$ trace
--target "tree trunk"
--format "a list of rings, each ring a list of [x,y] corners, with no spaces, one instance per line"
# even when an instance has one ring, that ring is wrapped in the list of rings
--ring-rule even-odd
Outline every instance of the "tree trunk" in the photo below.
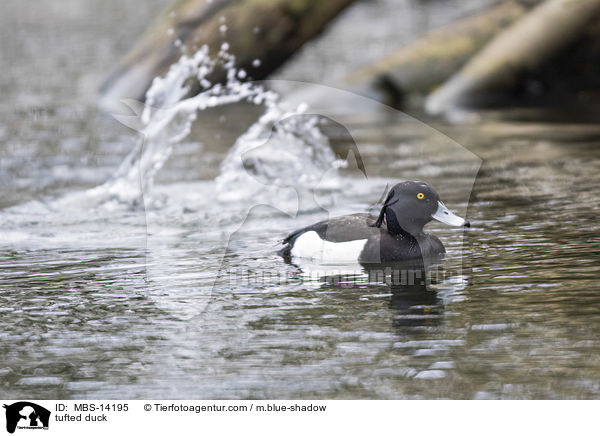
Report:
[[[548,0],[533,10],[521,20],[498,35],[444,85],[428,97],[425,109],[431,114],[440,114],[462,106],[472,104],[492,94],[509,90],[519,84],[523,76],[537,69],[587,31],[587,25],[600,15],[600,0]]]
[[[526,14],[529,8],[539,0],[506,0],[478,14],[470,16],[438,29],[433,30],[415,42],[399,49],[394,53],[387,55],[382,59],[351,74],[344,81],[352,87],[367,83],[393,99],[395,93],[397,98],[405,94],[427,94],[435,87],[442,83],[466,63],[469,59],[501,30],[508,27]]]
[[[114,106],[121,98],[133,98],[142,100],[154,77],[164,74],[180,56],[183,48],[187,53],[191,53],[206,44],[211,54],[216,54],[225,41],[229,44],[229,52],[236,56],[236,66],[245,70],[250,78],[263,79],[282,64],[307,41],[319,34],[334,17],[355,0],[215,0],[211,3],[204,0],[177,0],[170,9],[163,13],[142,39],[123,59],[101,88],[101,105],[108,107]],[[211,79],[220,81],[225,78],[223,74]]]

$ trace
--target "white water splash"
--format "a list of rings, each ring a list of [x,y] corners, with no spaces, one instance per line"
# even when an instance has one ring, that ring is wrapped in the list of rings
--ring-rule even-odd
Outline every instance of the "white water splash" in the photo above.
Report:
[[[280,104],[275,103],[270,105],[264,115],[243,135],[238,139],[221,166],[221,171],[216,180],[216,187],[220,200],[225,201],[237,200],[250,196],[256,200],[266,199],[276,192],[283,192],[281,188],[292,188],[300,190],[315,188],[327,177],[331,179],[332,171],[337,174],[336,170],[346,162],[337,160],[329,145],[328,141],[319,128],[319,117],[307,114],[307,105],[301,105],[288,111]]]
[[[307,114],[307,106],[303,104],[290,108],[281,103],[277,94],[251,82],[241,82],[246,73],[234,67],[235,58],[227,52],[228,46],[225,42],[216,59],[211,59],[205,46],[192,56],[182,56],[163,78],[155,78],[146,96],[146,103],[127,101],[135,116],[114,116],[125,124],[140,131],[142,137],[135,148],[127,157],[113,176],[104,184],[87,192],[88,200],[98,204],[110,201],[136,206],[141,199],[139,193],[150,194],[155,176],[168,159],[174,146],[189,135],[192,124],[203,110],[243,101],[265,106],[265,114],[239,138],[223,162],[220,174],[216,180],[217,200],[230,200],[260,193],[273,195],[275,188],[265,190],[265,186],[284,186],[302,189],[316,186],[324,176],[342,165],[335,157],[325,136],[320,132],[318,116]],[[211,83],[207,78],[220,67],[226,71],[226,83]],[[193,91],[191,83],[200,88],[196,95],[188,97]]]
[[[216,59],[211,59],[205,47],[192,56],[182,56],[164,77],[155,79],[146,97],[146,104],[135,101],[125,101],[134,114],[114,116],[120,121],[141,133],[141,138],[113,175],[103,184],[91,189],[25,203],[6,209],[0,215],[4,238],[43,245],[77,245],[84,241],[102,246],[115,243],[103,229],[122,224],[123,234],[119,233],[119,240],[124,242],[124,236],[137,234],[138,211],[145,211],[146,225],[155,228],[178,217],[184,208],[202,211],[207,220],[223,218],[222,209],[213,205],[235,198],[245,198],[228,207],[232,219],[222,221],[235,223],[243,219],[243,214],[255,205],[266,202],[279,208],[294,213],[299,205],[288,201],[295,190],[317,187],[324,173],[339,166],[325,137],[321,134],[317,116],[307,114],[307,107],[301,104],[286,108],[277,94],[256,83],[239,81],[240,71],[234,67],[234,58],[228,52],[225,43]],[[153,189],[154,178],[167,161],[173,148],[188,136],[192,125],[203,110],[236,102],[248,102],[265,108],[264,114],[233,146],[223,162],[217,179],[203,188],[205,195],[182,199],[179,191]],[[207,79],[217,68],[226,71],[226,83],[212,83]],[[168,199],[173,196],[173,201],[159,201],[153,198],[153,193]]]

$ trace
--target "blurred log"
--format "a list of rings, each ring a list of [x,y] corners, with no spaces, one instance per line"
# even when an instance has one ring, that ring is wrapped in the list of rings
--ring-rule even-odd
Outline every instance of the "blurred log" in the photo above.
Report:
[[[533,10],[521,20],[497,36],[444,85],[427,98],[426,109],[430,114],[440,114],[465,105],[476,103],[490,95],[512,89],[519,84],[523,76],[539,68],[547,61],[587,32],[587,25],[600,15],[600,0],[548,0]]]
[[[530,8],[540,0],[508,0],[495,4],[484,11],[457,21],[441,28],[433,30],[415,42],[406,46],[376,62],[357,71],[346,77],[345,81],[351,88],[368,83],[383,95],[388,104],[397,105],[404,94],[426,94],[447,79],[467,62],[470,58],[499,32],[512,24],[525,15]]]
[[[101,105],[105,107],[115,106],[121,98],[132,98],[143,100],[145,93],[154,77],[164,74],[181,55],[181,49],[176,43],[179,39],[189,54],[206,44],[211,54],[216,55],[224,41],[230,44],[229,52],[236,56],[236,66],[245,70],[252,79],[264,78],[282,64],[307,41],[319,34],[334,17],[355,0],[212,0],[176,0],[169,10],[163,13],[142,38],[124,58],[102,86],[100,91]],[[212,80],[224,80],[224,71]]]

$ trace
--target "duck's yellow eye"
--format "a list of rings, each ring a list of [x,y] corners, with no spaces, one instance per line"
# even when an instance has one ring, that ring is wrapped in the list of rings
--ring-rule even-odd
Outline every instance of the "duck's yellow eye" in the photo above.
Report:
[[[418,199],[422,199],[424,198],[424,194],[422,193],[418,193],[417,196]]]

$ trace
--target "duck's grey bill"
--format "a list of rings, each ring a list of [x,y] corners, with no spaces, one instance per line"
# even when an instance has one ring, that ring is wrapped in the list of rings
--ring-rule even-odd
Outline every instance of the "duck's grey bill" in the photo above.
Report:
[[[451,212],[442,202],[438,201],[438,208],[436,212],[432,216],[432,218],[446,224],[453,226],[467,226],[469,225],[467,221]]]

